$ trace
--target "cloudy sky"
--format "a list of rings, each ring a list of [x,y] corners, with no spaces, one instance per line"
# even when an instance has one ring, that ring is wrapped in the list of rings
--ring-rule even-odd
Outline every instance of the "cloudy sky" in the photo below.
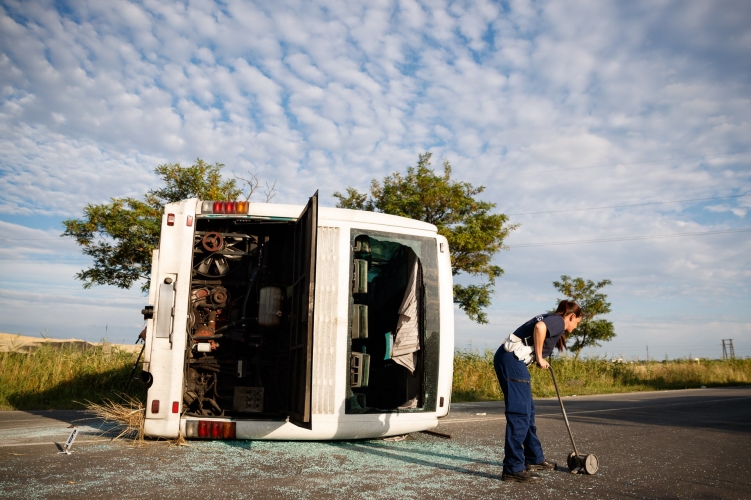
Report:
[[[324,205],[334,206],[333,192],[351,186],[365,190],[371,179],[406,170],[424,150],[451,162],[455,178],[487,187],[481,197],[520,224],[495,262],[507,271],[498,283],[487,325],[476,325],[457,313],[457,346],[494,347],[519,324],[554,305],[558,296],[551,283],[563,274],[613,282],[607,289],[618,338],[588,354],[635,357],[693,356],[720,357],[722,339],[733,339],[736,355],[751,356],[751,3],[743,1],[508,1],[324,1],[36,1],[1,0],[0,17],[0,332],[134,342],[143,322],[139,313],[146,300],[139,291],[102,287],[85,290],[72,276],[87,264],[72,242],[60,237],[63,219],[80,216],[86,203],[104,203],[112,197],[136,196],[155,186],[154,166],[167,162],[191,163],[197,158],[226,164],[226,175],[257,173],[262,181],[277,182],[276,202],[301,204],[318,188]]]

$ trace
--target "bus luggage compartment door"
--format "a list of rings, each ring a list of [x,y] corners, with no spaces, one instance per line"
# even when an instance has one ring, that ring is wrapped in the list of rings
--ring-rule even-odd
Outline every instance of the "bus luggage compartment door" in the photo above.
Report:
[[[295,228],[294,247],[292,320],[289,359],[291,386],[287,403],[290,422],[306,429],[311,429],[313,338],[315,296],[314,298],[315,283],[318,216],[318,191],[315,192],[299,217]]]

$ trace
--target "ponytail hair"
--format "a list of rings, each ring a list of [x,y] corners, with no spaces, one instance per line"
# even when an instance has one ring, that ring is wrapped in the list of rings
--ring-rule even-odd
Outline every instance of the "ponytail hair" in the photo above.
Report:
[[[582,311],[579,305],[575,301],[571,300],[561,300],[556,310],[556,313],[564,317],[565,317],[573,313],[577,317],[582,317]]]
[[[555,312],[564,318],[573,313],[576,317],[582,317],[582,311],[579,305],[574,300],[561,300]],[[556,344],[556,347],[560,352],[567,348],[566,344],[567,336],[565,330]]]

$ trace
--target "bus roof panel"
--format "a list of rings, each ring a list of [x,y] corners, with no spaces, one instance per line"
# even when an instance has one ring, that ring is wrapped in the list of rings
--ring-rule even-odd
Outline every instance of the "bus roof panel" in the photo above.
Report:
[[[338,221],[352,223],[378,224],[434,232],[438,231],[434,225],[417,220],[386,214],[367,211],[322,207],[319,210],[319,222],[326,221]],[[249,210],[249,215],[263,217],[280,217],[297,219],[304,207],[300,205],[287,205],[267,203],[250,203]]]

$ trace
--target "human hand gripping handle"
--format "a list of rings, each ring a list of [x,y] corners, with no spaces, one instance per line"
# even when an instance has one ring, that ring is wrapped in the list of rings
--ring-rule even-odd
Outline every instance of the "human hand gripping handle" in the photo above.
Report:
[[[547,332],[547,327],[544,322],[540,321],[535,324],[533,336],[534,338],[534,348],[536,363],[539,368],[544,369],[548,369],[550,366],[548,362],[543,358],[542,353],[543,344],[545,340]]]

